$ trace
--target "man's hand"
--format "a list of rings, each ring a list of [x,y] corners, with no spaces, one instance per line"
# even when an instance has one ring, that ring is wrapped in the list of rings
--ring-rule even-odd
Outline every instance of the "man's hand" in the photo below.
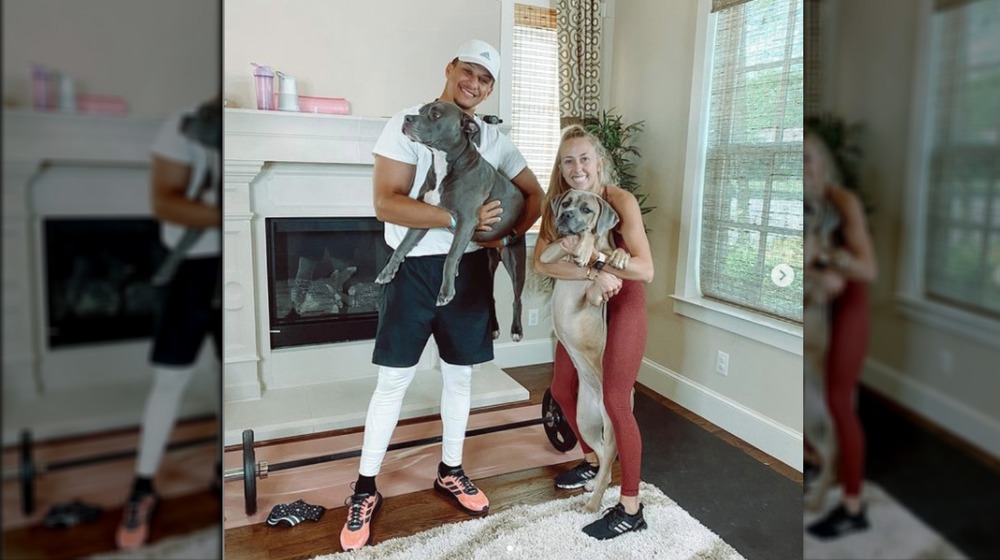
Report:
[[[475,231],[492,231],[492,225],[500,221],[503,209],[499,200],[487,201],[479,210],[478,217],[478,225]]]

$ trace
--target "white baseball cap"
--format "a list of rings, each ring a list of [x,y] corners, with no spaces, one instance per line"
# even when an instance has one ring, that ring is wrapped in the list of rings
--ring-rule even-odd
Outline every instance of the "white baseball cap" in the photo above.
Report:
[[[478,64],[486,68],[494,79],[498,80],[501,60],[499,52],[493,46],[486,42],[478,39],[474,39],[465,43],[459,48],[456,56],[460,61]]]

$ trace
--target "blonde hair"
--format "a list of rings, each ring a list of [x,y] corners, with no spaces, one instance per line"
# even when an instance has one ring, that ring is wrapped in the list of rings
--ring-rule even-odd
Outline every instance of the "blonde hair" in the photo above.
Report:
[[[601,185],[615,184],[616,179],[611,161],[607,151],[599,139],[579,124],[575,124],[562,128],[559,147],[550,177],[548,189],[542,201],[540,236],[550,242],[556,238],[555,219],[552,207],[552,201],[571,188],[565,181],[562,175],[560,165],[562,147],[567,141],[582,138],[590,142],[594,149],[598,160],[599,178]]]

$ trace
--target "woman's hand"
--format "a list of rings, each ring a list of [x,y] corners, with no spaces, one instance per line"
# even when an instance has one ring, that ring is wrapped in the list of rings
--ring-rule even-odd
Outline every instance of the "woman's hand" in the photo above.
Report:
[[[593,282],[587,291],[586,296],[589,303],[596,306],[602,305],[619,293],[622,286],[622,280],[615,275],[605,272],[598,272]]]

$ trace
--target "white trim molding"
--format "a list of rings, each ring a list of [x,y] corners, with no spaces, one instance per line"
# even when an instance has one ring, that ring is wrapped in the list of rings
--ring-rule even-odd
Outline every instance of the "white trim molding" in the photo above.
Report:
[[[867,359],[861,380],[865,385],[893,401],[898,403],[962,439],[989,453],[993,457],[1000,458],[1000,421],[977,410],[934,388],[873,359]]]
[[[803,453],[803,434],[786,426],[648,359],[643,359],[639,374],[638,381],[655,391],[744,441],[801,472]]]

